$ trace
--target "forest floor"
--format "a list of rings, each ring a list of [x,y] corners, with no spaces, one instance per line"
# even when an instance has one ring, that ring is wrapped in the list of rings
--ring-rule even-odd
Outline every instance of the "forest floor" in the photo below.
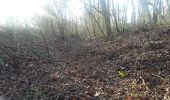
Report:
[[[0,96],[12,100],[170,100],[170,34],[170,30],[165,29],[163,30],[154,30],[145,32],[125,33],[115,37],[111,40],[106,41],[97,39],[90,42],[83,43],[83,41],[72,41],[65,45],[63,41],[50,39],[49,43],[50,53],[51,56],[46,55],[46,50],[41,41],[20,40],[19,44],[18,46],[18,41],[13,40],[1,33],[0,60]]]

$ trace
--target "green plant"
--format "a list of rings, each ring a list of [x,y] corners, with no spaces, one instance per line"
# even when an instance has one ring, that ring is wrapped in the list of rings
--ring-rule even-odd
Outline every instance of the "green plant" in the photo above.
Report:
[[[129,74],[125,71],[123,70],[121,70],[119,71],[118,72],[119,77],[124,78]]]

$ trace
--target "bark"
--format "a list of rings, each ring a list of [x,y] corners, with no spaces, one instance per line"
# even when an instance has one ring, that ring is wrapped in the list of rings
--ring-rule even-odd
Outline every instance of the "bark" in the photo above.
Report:
[[[100,0],[100,4],[101,6],[104,19],[106,28],[107,35],[108,37],[112,35],[113,33],[111,29],[111,25],[110,16],[110,12],[108,8],[107,10],[106,0]],[[107,3],[109,2],[108,0]]]

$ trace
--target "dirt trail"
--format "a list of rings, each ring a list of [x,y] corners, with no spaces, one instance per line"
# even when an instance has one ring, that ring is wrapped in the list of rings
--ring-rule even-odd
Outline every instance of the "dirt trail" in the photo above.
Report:
[[[102,99],[111,100],[109,99],[119,100],[136,97],[139,100],[154,100],[156,99],[161,100],[170,97],[169,91],[170,87],[169,81],[170,79],[169,72],[170,74],[170,31],[166,30],[157,30],[153,31],[137,33],[129,33],[118,36],[114,39],[109,41],[95,41],[91,42],[84,46],[78,45],[76,47],[72,45],[66,47],[56,46],[56,50],[52,55],[56,55],[52,60],[52,64],[45,60],[33,60],[27,59],[19,61],[18,68],[13,68],[14,65],[8,65],[8,67],[1,67],[1,77],[0,94],[6,96],[4,97],[9,97],[13,100],[17,100],[25,98],[33,99],[38,98],[48,100],[97,100]],[[126,73],[125,77],[120,77],[119,72],[122,71]]]

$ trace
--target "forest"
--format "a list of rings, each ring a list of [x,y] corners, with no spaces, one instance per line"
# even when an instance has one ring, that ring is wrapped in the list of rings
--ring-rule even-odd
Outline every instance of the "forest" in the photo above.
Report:
[[[170,0],[11,0],[0,1],[0,100],[170,100]]]

